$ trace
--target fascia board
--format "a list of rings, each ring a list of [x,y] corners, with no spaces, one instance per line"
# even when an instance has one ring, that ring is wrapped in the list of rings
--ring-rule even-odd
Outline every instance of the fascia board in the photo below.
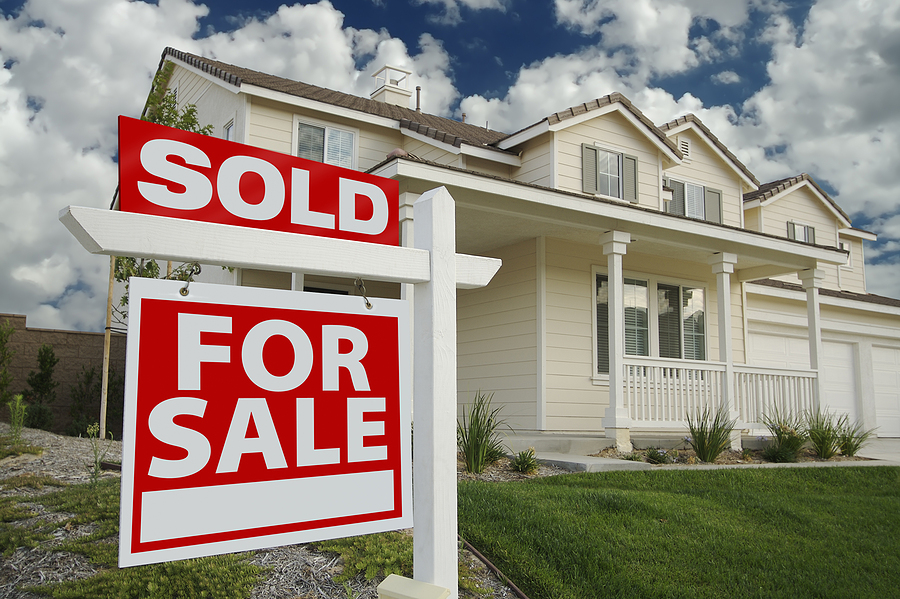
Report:
[[[877,241],[877,235],[873,233],[856,229],[849,228],[839,229],[838,232],[840,236],[851,237],[869,241]]]
[[[229,83],[220,78],[196,68],[173,56],[167,55],[165,60],[170,62],[224,89],[236,94],[241,92],[242,88]]]
[[[743,205],[743,210],[747,210],[760,207],[762,205],[760,201],[761,200],[755,199],[753,200],[748,202],[744,202]]]
[[[535,124],[530,127],[500,141],[497,145],[500,149],[506,150],[532,139],[551,130],[548,120],[544,120]]]
[[[849,309],[900,316],[900,307],[889,306],[835,297],[819,294],[819,300],[820,304]],[[806,301],[806,291],[791,290],[759,285],[748,284],[746,287],[747,293],[791,300]]]
[[[741,169],[737,167],[731,159],[721,151],[719,147],[709,139],[705,132],[701,129],[692,121],[666,131],[667,137],[671,135],[675,135],[688,129],[692,130],[711,150],[737,174],[746,187],[753,191],[759,188]]]
[[[399,121],[330,104],[271,90],[250,84],[243,83],[240,90],[254,97],[264,98],[297,107],[316,111],[353,120],[391,129],[400,129]]]
[[[457,155],[462,154],[513,166],[521,166],[521,161],[520,157],[484,149],[464,143],[459,147],[435,139],[414,131],[402,127],[400,130],[402,134],[434,147],[438,148],[452,154]]]
[[[679,156],[656,136],[647,130],[647,126],[629,111],[620,105],[615,103],[615,109],[634,125],[638,130],[642,131],[647,138],[672,162],[677,165],[681,165],[684,160]]]
[[[793,192],[806,187],[818,198],[839,221],[849,228],[852,224],[839,212],[834,207],[830,201],[826,198],[813,186],[806,179],[799,183],[788,188],[761,202],[760,206],[766,206],[771,204]]]
[[[502,180],[470,174],[433,165],[399,159],[395,159],[370,174],[397,179],[407,178],[428,181],[436,187],[443,185],[487,193],[561,209],[591,214],[621,221],[623,229],[627,229],[629,224],[633,224],[669,230],[711,239],[712,245],[721,245],[723,228],[700,221],[674,218],[664,213],[648,210],[637,210],[629,205],[591,201],[587,198]],[[846,254],[839,250],[794,242],[789,240],[759,235],[754,232],[728,229],[728,243],[789,254],[827,264],[843,264],[846,260]]]

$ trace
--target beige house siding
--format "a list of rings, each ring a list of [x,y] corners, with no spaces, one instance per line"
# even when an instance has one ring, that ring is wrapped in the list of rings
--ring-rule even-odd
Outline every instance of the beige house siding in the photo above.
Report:
[[[660,181],[658,150],[646,136],[618,112],[612,112],[557,132],[558,172],[557,188],[583,194],[582,173],[582,143],[595,144],[599,147],[613,151],[638,157],[638,205],[658,209],[660,205],[659,193]]]
[[[359,135],[357,168],[361,171],[365,171],[384,161],[391,151],[402,146],[404,140],[399,132],[367,123],[355,123]]]
[[[422,159],[444,165],[459,166],[459,156],[453,153],[411,137],[403,136],[403,149],[412,154]]]
[[[251,105],[248,141],[249,145],[287,154],[295,155],[292,146],[293,118],[293,112],[283,105],[263,99],[254,99]]]
[[[547,133],[525,143],[519,148],[522,153],[521,158],[521,166],[513,169],[511,175],[515,180],[547,187],[552,186],[552,146],[551,139],[552,133]]]
[[[487,159],[470,156],[463,156],[464,160],[465,168],[469,170],[489,175],[500,177],[507,179],[512,178],[511,171],[513,167]]]
[[[458,404],[461,410],[470,403],[476,392],[493,393],[493,407],[501,407],[501,416],[513,427],[523,429],[536,429],[537,345],[536,240],[524,242],[497,250],[490,255],[503,260],[503,266],[486,288],[472,290],[459,290],[457,300],[458,346]]]
[[[722,191],[722,208],[723,224],[741,227],[742,191],[739,186],[739,178],[735,171],[714,152],[707,142],[692,130],[688,129],[669,137],[677,142],[679,138],[686,138],[690,141],[691,149],[690,158],[685,160],[683,164],[675,166],[665,171],[666,175],[676,180],[699,184],[711,189]]]
[[[211,86],[210,82],[202,77],[179,66],[174,69],[170,85],[177,85],[179,106],[183,108],[187,104],[195,104],[199,114],[203,115],[201,126],[212,125],[213,129],[211,136],[223,138],[225,125],[233,120],[235,128],[235,141],[242,141],[244,132],[246,128],[246,96],[238,94],[220,92],[219,87]]]
[[[866,289],[864,257],[863,241],[859,239],[847,238],[841,238],[841,241],[849,245],[850,253],[850,260],[848,265],[838,267],[838,275],[841,290],[849,291],[857,293],[866,293]]]

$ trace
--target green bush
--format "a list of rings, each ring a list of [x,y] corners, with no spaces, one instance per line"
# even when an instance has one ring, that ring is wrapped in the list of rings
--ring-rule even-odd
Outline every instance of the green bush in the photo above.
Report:
[[[487,465],[494,463],[505,456],[506,452],[502,443],[496,433],[497,429],[506,423],[497,417],[501,408],[491,409],[491,401],[494,394],[486,395],[480,392],[475,394],[474,400],[468,410],[464,409],[462,419],[457,425],[457,435],[459,448],[463,455],[466,471],[473,473],[481,473]]]
[[[772,443],[763,450],[763,458],[769,461],[782,463],[787,462],[796,462],[800,451],[808,439],[804,424],[803,418],[799,416],[793,416],[776,409],[771,416],[763,415],[763,421],[771,433]]]
[[[27,427],[48,430],[52,429],[53,419],[53,414],[50,406],[56,398],[56,387],[60,384],[53,380],[55,366],[58,364],[59,360],[55,355],[52,345],[42,344],[38,352],[38,371],[31,371],[26,380],[29,388],[24,391],[23,395],[28,405],[25,424]]]
[[[10,340],[15,330],[7,318],[3,325],[0,325],[0,405],[4,405],[12,400],[12,395],[8,388],[12,381],[12,375],[9,370],[12,359],[16,352],[10,349]]]
[[[838,443],[841,453],[846,456],[856,456],[858,452],[867,441],[871,438],[874,433],[874,429],[870,429],[864,430],[861,423],[857,422],[851,425],[846,418],[842,421],[838,435]]]
[[[515,471],[525,474],[532,474],[537,472],[539,465],[536,456],[534,447],[529,447],[528,449],[518,452],[513,461],[512,466]]]
[[[699,460],[711,463],[729,446],[731,433],[736,423],[736,419],[729,419],[727,409],[720,406],[713,415],[709,406],[702,410],[698,408],[694,416],[687,414],[687,422],[691,435],[688,441],[694,450]]]
[[[809,411],[806,416],[806,429],[810,444],[817,456],[823,459],[830,459],[840,451],[840,432],[846,419],[846,415],[839,418],[826,410],[819,408],[814,411]]]
[[[18,394],[13,397],[13,400],[7,403],[10,413],[10,421],[11,445],[18,445],[22,443],[21,435],[26,417],[26,408],[21,394]]]
[[[653,447],[651,447],[646,450],[645,459],[648,463],[655,464],[665,464],[672,463],[672,457],[668,454],[666,450]]]

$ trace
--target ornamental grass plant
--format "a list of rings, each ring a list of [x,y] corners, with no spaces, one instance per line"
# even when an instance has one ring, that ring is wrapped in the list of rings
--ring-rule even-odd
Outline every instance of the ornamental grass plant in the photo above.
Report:
[[[840,432],[847,418],[845,414],[839,417],[832,413],[820,408],[806,412],[806,431],[813,450],[820,459],[829,459],[837,455],[840,450]]]
[[[493,394],[487,395],[480,391],[475,394],[473,402],[468,408],[464,408],[462,418],[457,424],[457,435],[459,448],[463,456],[466,471],[475,474],[482,473],[486,466],[494,463],[506,455],[505,448],[497,433],[498,429],[506,423],[499,417],[500,407],[492,409],[491,404]]]
[[[797,461],[800,451],[809,438],[805,428],[805,423],[802,416],[789,414],[780,410],[776,410],[770,415],[764,415],[762,420],[769,430],[772,437],[772,443],[763,450],[763,458],[771,462],[781,463]]]
[[[867,441],[871,438],[874,433],[874,429],[864,429],[861,423],[850,424],[848,419],[845,418],[841,424],[838,434],[838,445],[843,456],[856,456],[858,452]]]
[[[697,458],[703,462],[712,463],[729,446],[731,433],[736,423],[736,419],[729,419],[727,409],[719,406],[714,415],[708,406],[702,409],[698,409],[694,415],[688,414],[686,419],[691,435],[687,441],[695,451]]]

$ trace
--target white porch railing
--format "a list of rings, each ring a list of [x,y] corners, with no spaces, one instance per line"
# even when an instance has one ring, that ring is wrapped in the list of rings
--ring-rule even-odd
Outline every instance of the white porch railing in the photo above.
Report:
[[[675,360],[629,356],[625,358],[624,399],[634,428],[646,427],[655,428],[686,428],[686,415],[695,413],[698,408],[710,407],[714,410],[720,404],[725,377],[725,364],[716,362]]]
[[[810,370],[793,370],[766,368],[742,365],[733,367],[735,372],[735,401],[744,427],[751,429],[766,429],[762,416],[772,414],[776,411],[792,415],[799,415],[816,407],[816,384],[817,372]]]
[[[632,428],[664,429],[669,428],[687,429],[686,416],[708,407],[714,411],[722,403],[725,380],[726,364],[719,362],[678,360],[627,356],[624,361],[624,402],[632,422]],[[811,370],[793,370],[734,365],[734,391],[732,395],[732,409],[737,411],[741,428],[764,429],[763,416],[777,410],[791,414],[799,414],[816,406],[816,372]]]

